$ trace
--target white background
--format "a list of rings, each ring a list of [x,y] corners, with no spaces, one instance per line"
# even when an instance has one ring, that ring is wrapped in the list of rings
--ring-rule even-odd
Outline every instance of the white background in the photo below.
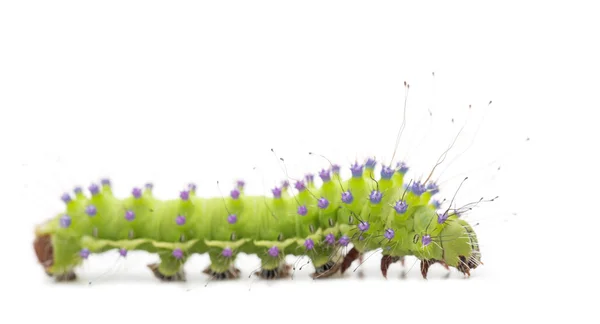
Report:
[[[597,257],[592,249],[597,226],[595,193],[597,180],[596,154],[599,62],[597,9],[591,2],[497,2],[309,1],[5,1],[0,4],[0,115],[2,227],[0,293],[3,297],[2,322],[88,323],[170,321],[257,323],[280,322],[401,322],[411,318],[420,322],[476,322],[542,320],[595,322],[593,302],[597,288]],[[452,142],[460,127],[466,125],[449,157],[434,175],[442,184],[442,196],[451,199],[464,175],[469,177],[456,197],[458,205],[499,194],[500,198],[467,214],[480,237],[484,264],[466,281],[455,271],[446,279],[444,269],[433,267],[428,281],[422,280],[413,259],[407,261],[407,278],[400,279],[401,267],[393,264],[388,281],[379,276],[379,258],[376,254],[362,266],[363,280],[354,272],[339,280],[310,281],[310,265],[295,274],[294,280],[263,283],[246,277],[259,263],[255,257],[239,258],[243,276],[240,281],[208,284],[201,270],[209,263],[206,257],[193,258],[187,266],[189,282],[182,284],[160,284],[144,266],[153,256],[138,254],[115,263],[116,255],[94,256],[78,271],[81,281],[65,285],[52,283],[37,265],[31,244],[34,226],[61,211],[60,193],[109,175],[119,195],[128,195],[132,187],[154,181],[157,195],[171,199],[190,181],[197,182],[201,195],[212,196],[228,191],[239,176],[247,180],[249,191],[262,195],[286,176],[270,150],[285,158],[290,178],[328,166],[325,160],[306,154],[315,151],[347,167],[352,161],[372,155],[390,161],[401,122],[405,80],[410,84],[406,126],[396,159],[407,159],[413,177],[426,177],[440,154]]]

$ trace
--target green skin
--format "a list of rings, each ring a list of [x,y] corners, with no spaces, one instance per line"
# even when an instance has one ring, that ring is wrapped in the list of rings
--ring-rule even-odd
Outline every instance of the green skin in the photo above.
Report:
[[[36,235],[51,235],[54,254],[53,264],[47,271],[56,275],[70,272],[83,261],[79,253],[85,247],[92,253],[100,253],[114,249],[141,250],[160,255],[159,272],[168,276],[177,273],[190,255],[208,253],[211,260],[210,269],[215,272],[223,272],[230,269],[238,253],[255,254],[260,258],[263,269],[276,269],[283,263],[285,255],[308,255],[316,268],[333,259],[339,260],[340,245],[328,245],[324,240],[327,234],[333,233],[338,240],[343,234],[349,237],[354,247],[361,253],[382,248],[383,255],[400,256],[414,255],[420,259],[443,260],[446,264],[457,267],[460,256],[470,257],[476,239],[472,229],[465,221],[452,214],[445,223],[438,224],[436,210],[430,203],[430,192],[417,196],[405,189],[402,173],[396,172],[390,180],[382,179],[376,184],[371,178],[373,170],[366,168],[362,176],[343,181],[335,174],[318,189],[309,182],[306,189],[293,197],[284,188],[281,198],[241,195],[237,200],[230,197],[201,198],[190,192],[189,199],[157,200],[147,188],[140,198],[130,197],[121,200],[113,196],[110,186],[104,185],[99,193],[90,198],[80,193],[67,204],[66,211],[36,229]],[[410,206],[404,214],[398,214],[393,208],[396,201],[403,199]],[[381,202],[377,204],[370,203],[369,194],[378,187],[383,194]],[[341,193],[349,189],[354,198],[353,203],[345,204],[341,201]],[[71,225],[66,228],[60,227],[60,219],[65,213],[71,217]],[[98,213],[90,218],[85,212],[85,207],[93,203]],[[368,222],[371,228],[360,234],[357,225],[362,221]],[[388,227],[395,231],[395,237],[389,241],[382,234]],[[329,201],[329,206],[322,210],[317,205],[317,200],[322,197]],[[299,205],[308,207],[308,214],[302,217],[296,213]],[[236,214],[239,220],[234,224],[229,224],[226,217],[231,213]],[[124,216],[127,209],[135,212],[135,219],[129,222]],[[274,246],[278,247],[280,256],[272,257],[267,251]],[[304,244],[307,238],[314,240],[314,249],[307,250]],[[177,248],[184,252],[183,258],[177,260],[172,253]],[[226,247],[233,250],[233,257],[223,257],[222,252]],[[425,235],[431,235],[432,243],[424,246],[421,239]],[[185,225],[178,225],[175,220],[179,214],[186,218]]]

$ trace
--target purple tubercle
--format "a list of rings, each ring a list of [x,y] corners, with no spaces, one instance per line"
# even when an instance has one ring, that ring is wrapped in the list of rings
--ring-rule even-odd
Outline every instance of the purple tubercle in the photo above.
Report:
[[[185,216],[181,215],[178,215],[175,220],[176,224],[180,226],[182,226],[186,224],[186,220]]]
[[[173,250],[173,256],[174,258],[179,260],[179,259],[183,258],[183,252],[180,248],[176,248],[178,249]]]
[[[135,219],[135,213],[131,210],[127,210],[124,217],[125,217],[126,220],[131,222],[132,221]]]
[[[366,162],[365,165],[366,168],[372,170],[374,169],[377,163],[376,160],[370,157],[369,157]]]
[[[401,162],[403,161],[399,162],[398,161],[396,168],[397,172],[404,175],[409,169],[405,162]]]
[[[282,193],[282,189],[278,187],[276,187],[271,190],[274,198],[281,198]]]
[[[422,243],[424,247],[425,246],[429,245],[432,241],[431,236],[427,234],[428,235],[423,235],[422,239]]]
[[[311,238],[305,240],[304,245],[306,249],[307,250],[311,250],[313,249],[315,245],[314,246],[314,242]]]
[[[390,228],[391,229],[386,229],[384,232],[384,237],[389,240],[393,239],[395,235],[395,234],[394,230]]]
[[[173,257],[175,257],[177,259],[182,259],[183,257],[183,251],[179,248],[175,248],[177,249],[174,249],[172,253]]]
[[[92,195],[95,195],[99,193],[99,186],[96,184],[91,184],[88,188],[88,189]]]
[[[295,188],[300,192],[302,192],[306,187],[304,183],[305,182],[299,181],[297,181],[294,185]]]
[[[101,185],[104,186],[110,186],[111,184],[111,183],[110,179],[106,178],[102,178],[104,179],[101,179]]]
[[[305,177],[306,182],[309,183],[309,184],[314,182],[314,174],[308,173],[310,174],[306,174]]]
[[[233,250],[231,248],[227,247],[223,249],[221,254],[223,255],[221,256],[228,258],[232,257],[233,253]]]
[[[185,190],[180,192],[180,199],[184,201],[188,201],[189,199],[189,191]]]
[[[361,177],[363,173],[363,165],[359,165],[359,164],[355,162],[351,167],[350,170],[351,168],[352,177]]]
[[[188,186],[188,190],[192,192],[195,192],[197,188],[196,184],[194,183],[189,183]]]
[[[231,198],[237,200],[239,198],[240,194],[240,190],[236,188],[232,190],[231,189],[230,196]]]
[[[429,182],[427,185],[426,189],[431,192],[432,195],[439,193],[439,187],[436,183],[432,182]]]
[[[402,200],[397,202],[396,203],[394,207],[395,211],[399,214],[403,214],[406,212],[408,208],[408,204]]]
[[[373,190],[370,195],[369,198],[371,203],[373,204],[377,204],[381,202],[383,195],[380,191],[376,190]]]
[[[328,207],[329,206],[329,202],[325,197],[324,199],[323,197],[318,200],[318,206],[320,209],[324,209]]]
[[[268,249],[268,254],[272,257],[278,257],[279,253],[279,248],[276,246],[272,246],[272,247]]]
[[[88,258],[90,254],[90,250],[88,248],[84,248],[82,249],[81,249],[79,254],[81,258],[86,259]]]
[[[69,215],[65,214],[60,218],[59,223],[60,227],[64,228],[68,228],[71,224],[71,218]]]
[[[228,214],[227,220],[229,224],[235,224],[237,222],[238,218],[236,214],[230,214],[229,216]]]
[[[301,216],[306,216],[308,211],[307,207],[304,205],[302,205],[297,208],[297,213]]]
[[[370,224],[367,222],[360,222],[358,225],[358,229],[362,232],[364,232],[368,230],[370,228]]]
[[[350,238],[348,236],[344,235],[338,240],[338,241],[341,246],[347,246],[350,242]]]
[[[128,252],[127,249],[122,248],[118,250],[120,251],[119,252],[120,256],[125,257],[126,257]]]
[[[334,174],[338,174],[340,173],[340,169],[341,169],[339,165],[335,164],[331,166],[332,173]]]
[[[431,202],[432,206],[436,209],[439,209],[441,205],[441,202],[438,200],[432,200]]]
[[[237,180],[236,183],[237,188],[241,190],[243,189],[245,185],[245,181],[240,179],[241,180]]]
[[[134,198],[139,199],[142,195],[142,189],[137,187],[133,188],[131,193]]]
[[[61,200],[66,204],[68,204],[71,200],[71,198],[69,194],[68,193],[64,193],[61,197]]]
[[[153,190],[153,183],[147,183],[143,186],[147,189],[146,190],[150,191]]]
[[[335,242],[335,235],[332,233],[330,233],[326,235],[324,240],[326,244],[333,245]]]
[[[394,169],[388,166],[383,166],[381,172],[381,178],[383,179],[390,180],[394,173]]]
[[[73,190],[76,195],[82,194],[83,191],[81,187],[77,186],[79,187],[75,187],[74,190]]]
[[[414,181],[408,188],[408,191],[411,192],[416,195],[419,196],[425,192],[426,192],[426,188],[425,185],[424,185],[418,181]]]
[[[445,213],[439,214],[438,212],[438,218],[437,220],[439,224],[443,224],[448,219],[449,215],[447,211],[443,212]]]
[[[411,186],[411,190],[415,195],[419,196],[426,192],[427,190],[425,186],[420,182],[414,182]]]
[[[323,170],[319,171],[319,176],[323,182],[327,182],[330,181],[331,177],[330,172],[329,170],[321,169]]]
[[[290,183],[289,182],[288,180],[284,180],[282,183],[282,188],[286,189],[289,188]]]
[[[87,207],[86,205],[85,212],[86,214],[91,217],[95,216],[97,213],[97,208],[93,205],[88,205]]]
[[[343,192],[341,195],[342,202],[346,203],[344,204],[348,204],[352,203],[353,199],[353,197],[350,191],[345,191],[347,192]]]

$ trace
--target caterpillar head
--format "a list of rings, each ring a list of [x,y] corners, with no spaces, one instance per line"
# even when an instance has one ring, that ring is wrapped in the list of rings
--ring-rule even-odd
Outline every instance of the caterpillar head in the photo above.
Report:
[[[471,226],[465,221],[459,218],[458,215],[449,211],[437,211],[427,206],[422,206],[417,209],[414,214],[414,230],[415,234],[413,240],[415,247],[416,253],[425,259],[433,259],[441,261],[450,266],[456,267],[460,271],[469,275],[469,270],[475,268],[481,263],[479,246],[476,235]]]

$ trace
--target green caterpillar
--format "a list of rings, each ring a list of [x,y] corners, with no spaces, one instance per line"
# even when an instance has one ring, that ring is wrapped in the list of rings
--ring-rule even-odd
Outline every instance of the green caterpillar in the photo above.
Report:
[[[433,197],[439,190],[435,182],[406,181],[407,165],[401,162],[394,168],[383,164],[378,177],[375,172],[376,160],[369,158],[364,164],[357,162],[350,166],[352,177],[342,180],[339,165],[334,165],[317,173],[323,183],[318,189],[311,174],[296,182],[293,190],[287,181],[271,190],[270,196],[248,196],[244,194],[244,181],[239,181],[227,197],[205,198],[196,196],[196,186],[192,184],[175,199],[160,200],[153,196],[151,184],[132,190],[131,196],[121,199],[114,197],[109,179],[102,180],[100,185],[93,184],[88,188],[90,195],[86,196],[81,188],[76,188],[74,197],[67,193],[62,196],[66,209],[47,222],[36,227],[34,245],[37,257],[45,272],[57,280],[72,280],[76,278],[74,271],[91,253],[100,253],[117,249],[123,257],[130,251],[141,250],[160,255],[160,263],[148,265],[155,276],[163,280],[185,280],[183,265],[191,255],[208,253],[212,263],[203,271],[215,279],[239,278],[240,272],[234,265],[237,254],[256,254],[261,259],[260,277],[268,279],[287,277],[291,272],[284,259],[286,255],[308,256],[315,268],[312,278],[325,278],[344,271],[365,252],[382,249],[381,272],[386,277],[389,265],[411,254],[421,261],[421,273],[425,279],[430,265],[436,263],[455,268],[467,275],[482,262],[476,235],[470,225],[461,218],[459,210],[441,209]],[[352,249],[346,253],[342,252],[351,245]]]

